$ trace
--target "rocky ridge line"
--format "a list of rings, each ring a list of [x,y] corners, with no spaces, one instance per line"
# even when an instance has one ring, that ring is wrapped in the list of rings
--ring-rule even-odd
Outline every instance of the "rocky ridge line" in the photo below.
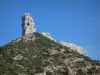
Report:
[[[81,47],[72,43],[62,41],[58,42],[64,46],[69,47],[70,47],[70,49],[84,55],[87,56],[87,54],[84,48]],[[41,34],[54,41],[57,42],[56,39],[52,38],[53,37],[49,34],[51,33],[42,32]]]

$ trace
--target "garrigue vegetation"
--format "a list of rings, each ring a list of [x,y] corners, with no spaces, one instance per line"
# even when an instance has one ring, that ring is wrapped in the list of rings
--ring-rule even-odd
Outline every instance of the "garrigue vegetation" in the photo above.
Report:
[[[68,66],[72,68],[72,69],[76,68],[77,70],[77,75],[93,75],[93,73],[100,73],[100,68],[96,69],[96,67],[91,68],[86,72],[85,72],[80,68],[85,67],[88,65],[85,63],[90,63],[94,66],[96,65],[100,66],[100,63],[94,60],[91,60],[90,58],[73,51],[70,51],[70,48],[63,46],[62,45],[47,38],[41,34],[37,32],[34,34],[36,39],[35,40],[34,42],[30,40],[31,41],[26,42],[23,40],[18,41],[20,42],[13,42],[1,47],[0,48],[0,75],[30,75],[34,75],[38,73],[44,73],[45,68],[51,66],[50,68],[52,68],[52,66],[55,66],[57,68],[58,66],[62,67],[57,69],[57,70],[53,68],[53,72],[52,72],[48,70],[46,72],[47,75],[69,75],[70,73]],[[80,61],[74,62],[75,58],[76,60],[77,58],[81,58],[85,60],[84,61]],[[69,64],[66,64],[64,63],[65,60],[68,60],[65,62]],[[52,54],[52,51],[55,51],[55,53]],[[61,52],[63,48],[64,52]],[[17,57],[18,59],[18,60],[16,59]]]

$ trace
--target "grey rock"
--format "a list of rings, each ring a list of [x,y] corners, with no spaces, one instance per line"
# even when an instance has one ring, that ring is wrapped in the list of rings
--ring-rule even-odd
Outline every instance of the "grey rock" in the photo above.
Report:
[[[46,37],[56,42],[56,39],[52,38],[50,34],[51,33],[42,32],[41,34]]]
[[[81,47],[72,43],[64,42],[58,42],[64,46],[69,47],[70,47],[70,49],[75,51],[86,56],[87,56],[87,54],[84,48]]]
[[[80,46],[76,45],[72,43],[61,41],[58,43],[62,44],[62,45],[70,48],[70,50],[75,51],[83,55],[87,56],[87,54],[84,48]],[[43,32],[41,34],[46,37],[56,42],[57,42],[56,39],[52,38],[53,37],[49,34],[51,33]],[[54,51],[54,53],[55,53],[55,52]]]
[[[27,34],[32,34],[36,32],[36,29],[34,25],[34,21],[32,17],[29,13],[25,13],[22,17],[22,36],[27,36]]]

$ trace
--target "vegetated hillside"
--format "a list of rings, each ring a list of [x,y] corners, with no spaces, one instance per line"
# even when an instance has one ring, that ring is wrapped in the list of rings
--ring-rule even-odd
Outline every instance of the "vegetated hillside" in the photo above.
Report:
[[[47,38],[41,34],[37,32],[32,35],[35,35],[35,41],[30,41],[32,40],[27,41],[27,42],[24,40],[23,39],[17,42],[12,42],[4,46],[0,47],[0,75],[100,75],[100,63],[99,63],[96,61],[90,59],[90,58],[77,53],[77,52],[72,51],[68,50],[71,49],[64,46]]]

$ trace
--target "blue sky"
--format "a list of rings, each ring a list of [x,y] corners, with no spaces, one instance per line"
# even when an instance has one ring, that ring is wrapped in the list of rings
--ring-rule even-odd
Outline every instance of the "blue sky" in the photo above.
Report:
[[[10,42],[12,41],[10,40],[14,40],[18,37],[21,37],[21,17],[24,13],[29,12],[33,17],[35,22],[35,26],[36,26],[38,32],[50,32],[52,36],[53,37],[57,39],[58,41],[62,41],[71,42],[76,44],[85,48],[90,58],[100,60],[100,0],[0,0],[0,46],[1,46]]]

